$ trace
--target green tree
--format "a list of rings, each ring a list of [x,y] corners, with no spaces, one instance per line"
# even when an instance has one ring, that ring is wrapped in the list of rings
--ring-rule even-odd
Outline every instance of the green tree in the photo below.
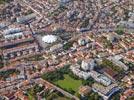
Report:
[[[88,96],[88,100],[103,100],[101,96],[98,95],[98,93],[93,92]]]
[[[56,93],[53,93],[51,94],[45,99],[49,100],[53,100],[59,97]]]
[[[70,49],[71,46],[72,48],[72,44],[73,43],[69,42],[63,45],[63,49],[66,50]]]
[[[90,77],[91,78],[89,78],[86,80],[82,80],[82,84],[85,85],[93,86],[91,85],[94,83],[94,79]]]
[[[117,30],[115,32],[119,35],[123,35],[124,34],[124,30],[122,26],[118,26]]]
[[[51,82],[58,81],[56,80],[64,79],[64,78],[63,74],[58,71],[56,71],[52,72],[46,73],[42,75],[42,78]]]
[[[75,94],[75,91],[71,88],[68,89],[68,90],[71,94]]]
[[[120,98],[120,93],[116,93],[118,94],[113,95],[111,99],[112,100],[119,100]]]

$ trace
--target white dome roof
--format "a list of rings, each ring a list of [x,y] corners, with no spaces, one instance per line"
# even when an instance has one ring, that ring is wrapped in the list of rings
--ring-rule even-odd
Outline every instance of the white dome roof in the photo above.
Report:
[[[47,36],[43,36],[42,41],[46,43],[52,43],[56,41],[57,40],[57,36],[51,35],[45,35]]]

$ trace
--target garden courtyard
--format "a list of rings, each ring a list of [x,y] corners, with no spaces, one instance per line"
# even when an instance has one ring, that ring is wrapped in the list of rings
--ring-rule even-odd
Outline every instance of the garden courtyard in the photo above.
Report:
[[[72,91],[77,92],[79,88],[82,84],[82,81],[80,80],[76,80],[70,77],[70,76],[66,74],[65,73],[64,78],[63,80],[59,80],[53,83],[64,89],[71,92]]]

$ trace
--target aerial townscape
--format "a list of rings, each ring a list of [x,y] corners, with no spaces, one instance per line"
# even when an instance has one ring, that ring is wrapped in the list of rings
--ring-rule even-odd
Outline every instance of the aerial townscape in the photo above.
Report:
[[[134,100],[134,0],[0,0],[0,100]]]

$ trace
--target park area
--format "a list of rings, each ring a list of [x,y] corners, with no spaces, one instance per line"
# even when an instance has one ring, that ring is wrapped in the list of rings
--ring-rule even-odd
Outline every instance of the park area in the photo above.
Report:
[[[92,85],[94,82],[95,81],[91,78],[90,78],[87,80],[80,79],[80,78],[72,73],[69,68],[71,66],[69,65],[65,65],[64,67],[53,72],[45,73],[42,75],[42,79],[46,80],[54,84],[68,92],[75,95],[77,92],[78,94],[79,87],[83,85]]]
[[[59,80],[55,82],[54,83],[60,87],[68,91],[73,92],[77,92],[79,87],[82,85],[82,81],[80,80],[76,80],[70,77],[70,76],[66,74],[65,73],[64,78],[63,80]]]

